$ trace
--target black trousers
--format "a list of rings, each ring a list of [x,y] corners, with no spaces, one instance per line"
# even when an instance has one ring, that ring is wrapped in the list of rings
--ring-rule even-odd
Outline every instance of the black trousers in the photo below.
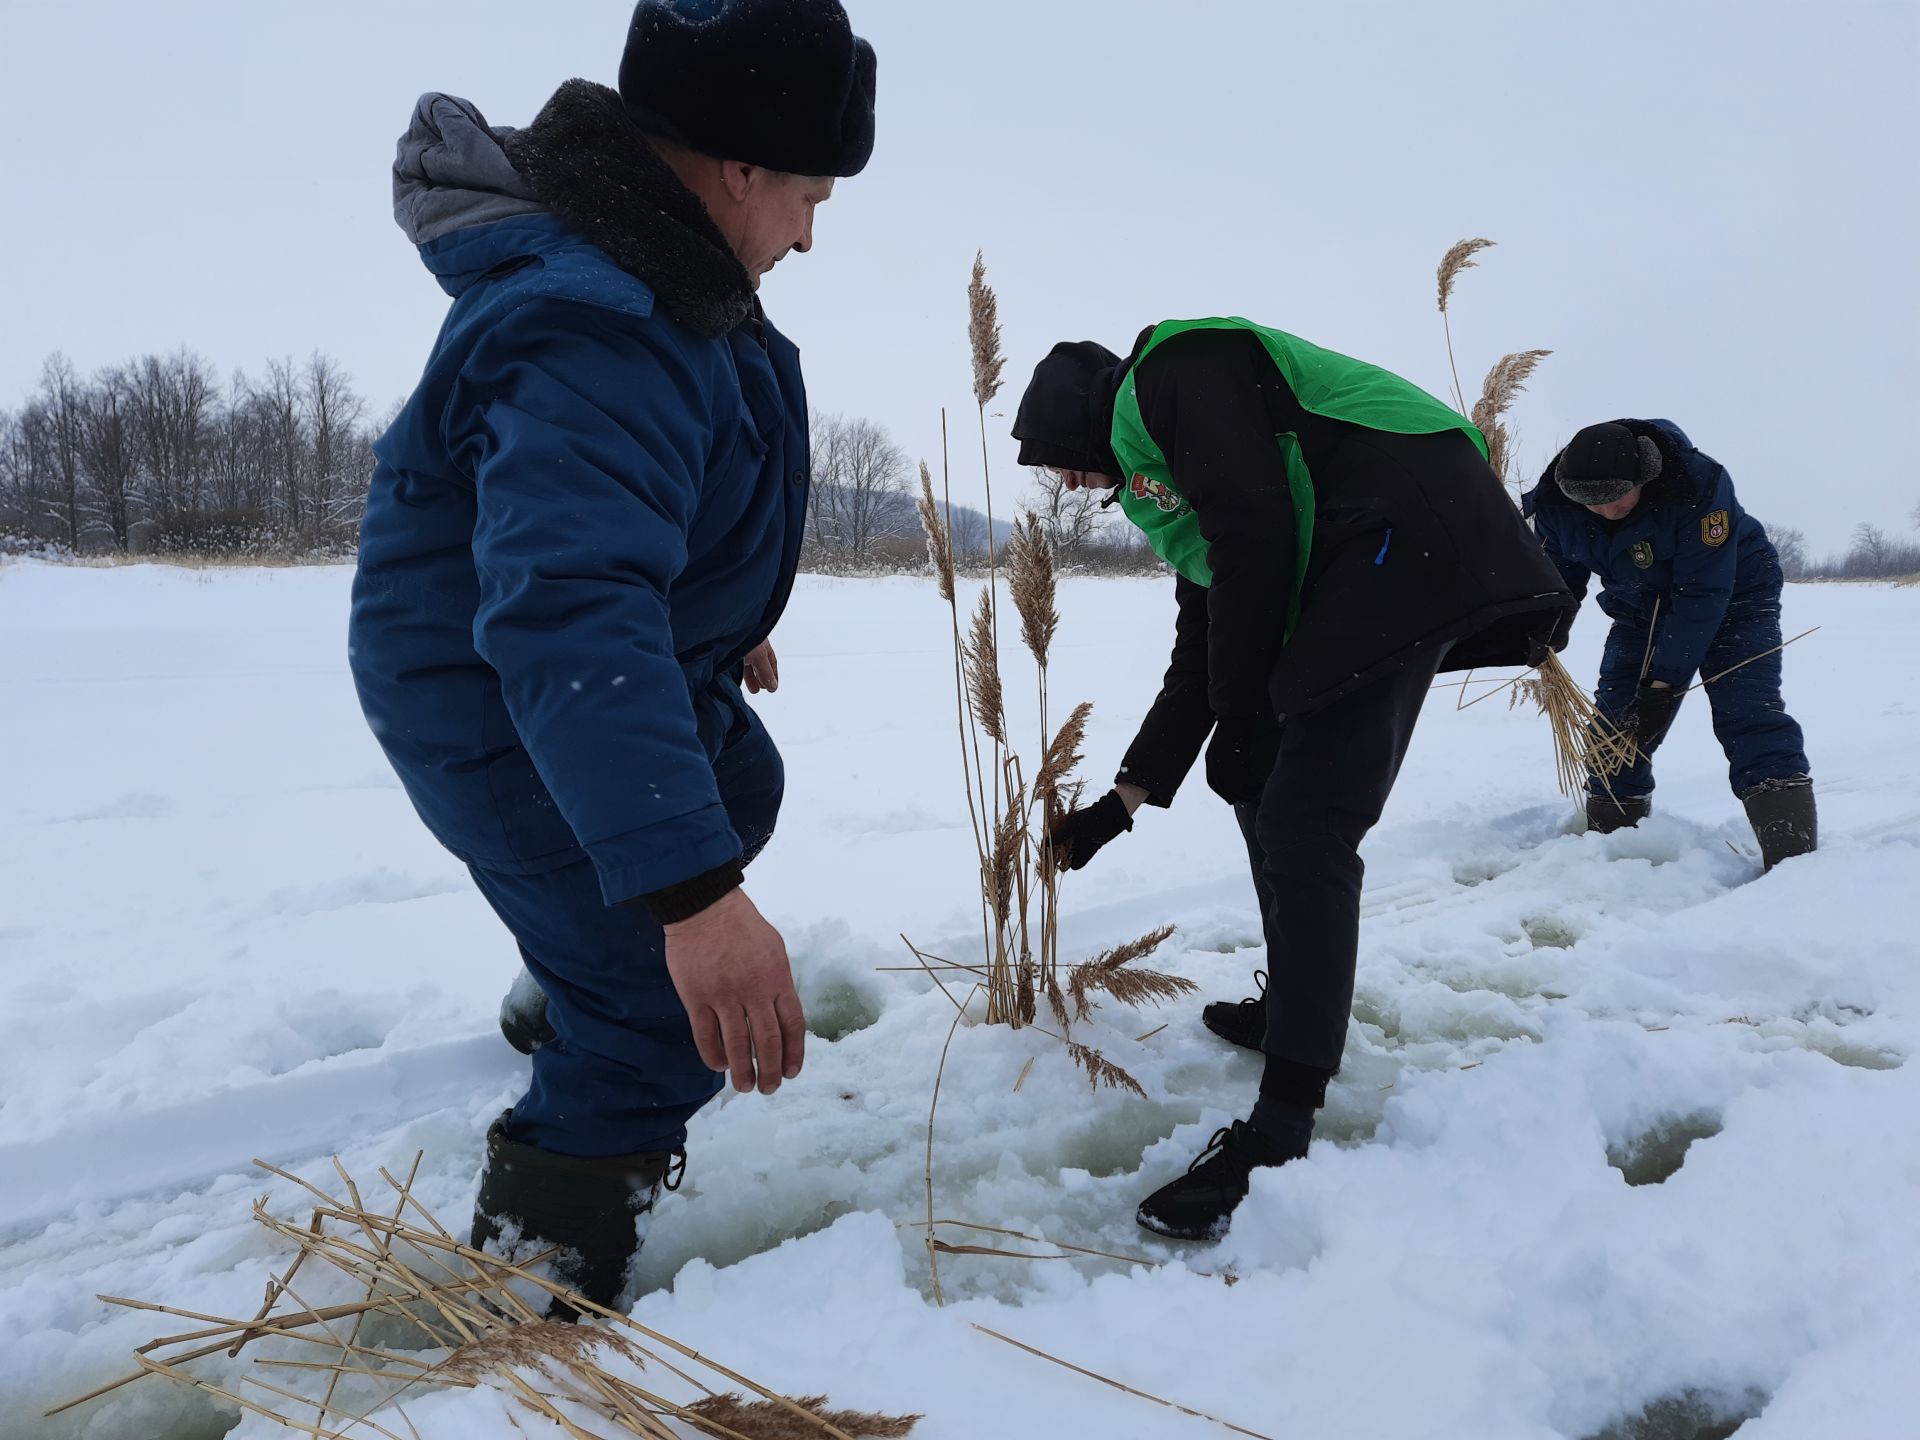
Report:
[[[1285,718],[1277,763],[1259,803],[1234,807],[1247,845],[1262,916],[1268,961],[1266,1066],[1261,1095],[1284,1104],[1317,1108],[1342,1058],[1353,999],[1364,866],[1358,848],[1382,812],[1404,759],[1421,709],[1446,653],[1440,646],[1390,676],[1310,714]]]

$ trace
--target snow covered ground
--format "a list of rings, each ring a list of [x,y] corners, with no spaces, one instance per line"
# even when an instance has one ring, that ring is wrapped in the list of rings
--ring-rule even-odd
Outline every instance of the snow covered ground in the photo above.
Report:
[[[815,1034],[805,1075],[772,1098],[726,1098],[696,1121],[686,1186],[664,1204],[643,1262],[656,1287],[637,1315],[770,1385],[868,1409],[926,1412],[922,1437],[1225,1434],[981,1335],[977,1324],[1272,1437],[1687,1437],[1747,1418],[1740,1440],[1920,1435],[1920,1064],[1920,659],[1920,588],[1792,587],[1787,629],[1825,628],[1788,652],[1788,702],[1806,726],[1820,784],[1824,850],[1765,878],[1696,696],[1660,758],[1659,814],[1635,833],[1577,835],[1537,717],[1435,695],[1386,818],[1371,841],[1356,1026],[1311,1160],[1263,1175],[1223,1245],[1179,1248],[1137,1231],[1131,1209],[1251,1101],[1257,1063],[1201,1030],[1198,997],[1160,1012],[1100,1011],[1087,1036],[1137,1075],[1151,1098],[1095,1093],[1043,1037],[963,1027],[945,1076],[934,1157],[938,1211],[1167,1264],[948,1257],[937,1309],[919,1237],[928,1097],[952,1008],[903,964],[899,931],[944,954],[977,937],[968,831],[956,778],[945,618],[928,583],[807,579],[778,637],[785,686],[761,706],[789,761],[788,808],[749,890],[788,937]],[[252,1312],[276,1257],[246,1211],[256,1193],[298,1213],[293,1190],[249,1168],[256,1154],[318,1176],[333,1153],[363,1176],[427,1153],[419,1193],[447,1218],[465,1217],[485,1123],[517,1093],[525,1068],[493,1029],[517,957],[459,867],[426,837],[361,723],[344,668],[345,569],[210,572],[8,565],[0,575],[0,1436],[138,1440],[219,1435],[235,1418],[151,1378],[54,1422],[41,1409],[129,1370],[128,1352],[165,1326],[94,1300],[100,1290],[218,1313]],[[1153,812],[1064,891],[1069,955],[1178,921],[1165,961],[1216,997],[1245,995],[1262,952],[1234,824],[1196,780],[1171,813]],[[1053,697],[1096,701],[1089,773],[1106,777],[1156,685],[1172,620],[1168,588],[1143,581],[1067,583]],[[495,1395],[459,1392],[408,1408],[427,1438],[516,1436]],[[1591,676],[1603,620],[1587,610],[1568,661]]]

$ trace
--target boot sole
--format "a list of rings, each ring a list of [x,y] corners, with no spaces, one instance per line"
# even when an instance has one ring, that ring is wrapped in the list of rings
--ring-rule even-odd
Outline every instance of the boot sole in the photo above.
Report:
[[[1219,1222],[1202,1232],[1171,1228],[1137,1209],[1136,1222],[1140,1228],[1163,1238],[1193,1243],[1207,1243],[1217,1241],[1227,1233],[1230,1227],[1230,1218]]]

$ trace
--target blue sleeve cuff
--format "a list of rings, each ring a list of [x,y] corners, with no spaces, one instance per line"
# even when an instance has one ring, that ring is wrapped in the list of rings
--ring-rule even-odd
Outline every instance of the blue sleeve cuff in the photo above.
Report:
[[[723,805],[716,804],[585,846],[595,866],[606,904],[612,905],[664,891],[742,858],[743,848]]]

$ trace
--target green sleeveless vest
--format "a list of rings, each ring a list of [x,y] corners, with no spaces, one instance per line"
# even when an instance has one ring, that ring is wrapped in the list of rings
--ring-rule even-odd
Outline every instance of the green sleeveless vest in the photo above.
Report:
[[[1141,352],[1141,360],[1170,337],[1197,329],[1243,329],[1258,337],[1303,408],[1315,414],[1390,433],[1425,434],[1457,429],[1466,433],[1485,456],[1487,443],[1477,429],[1449,406],[1393,373],[1237,317],[1161,322]],[[1180,575],[1204,587],[1212,584],[1208,548],[1191,506],[1174,483],[1167,460],[1145,428],[1136,393],[1135,365],[1120,380],[1110,445],[1121,465],[1120,502],[1129,519],[1143,531],[1153,551]],[[1295,435],[1286,431],[1275,436],[1282,455],[1297,525],[1297,564],[1285,631],[1289,639],[1298,617],[1300,593],[1312,549],[1315,505],[1311,478]]]

